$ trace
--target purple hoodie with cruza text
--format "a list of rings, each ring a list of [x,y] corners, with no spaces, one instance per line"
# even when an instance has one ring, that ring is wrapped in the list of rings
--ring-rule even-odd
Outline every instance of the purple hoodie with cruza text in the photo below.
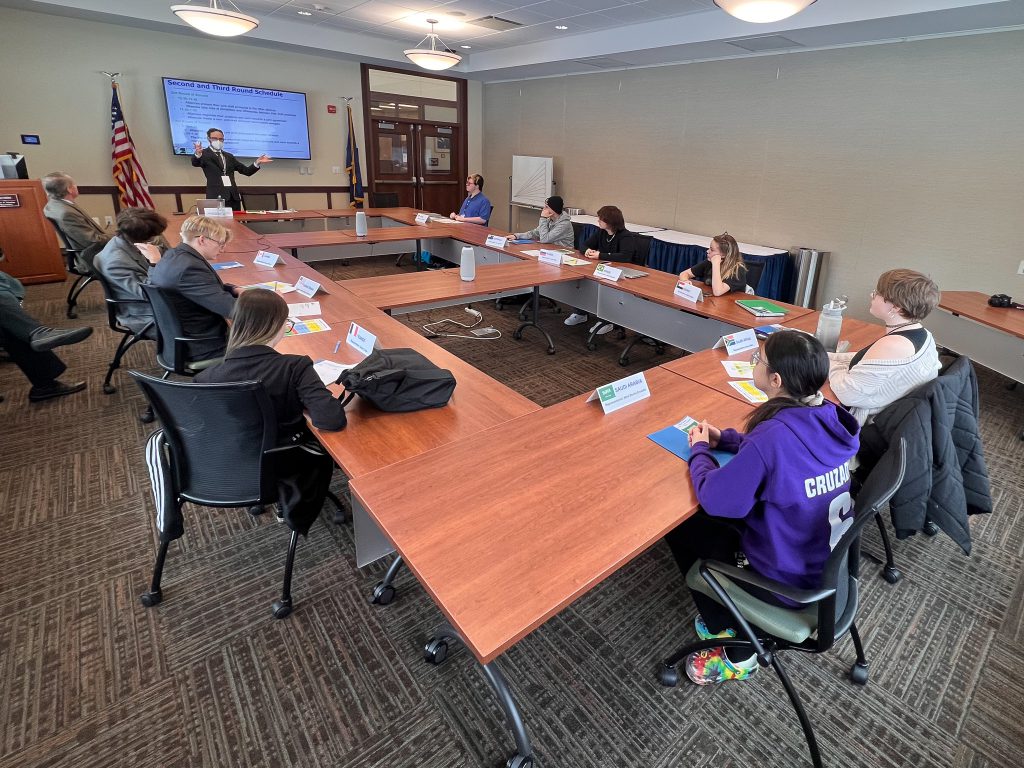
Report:
[[[798,588],[818,588],[825,563],[836,543],[853,522],[853,504],[850,494],[850,461],[859,447],[858,422],[846,411],[825,400],[822,405],[786,408],[744,435],[732,429],[723,430],[717,449],[737,454],[720,469],[704,441],[693,445],[689,468],[699,502],[709,515],[740,520],[743,526],[742,547],[750,566],[759,574]]]

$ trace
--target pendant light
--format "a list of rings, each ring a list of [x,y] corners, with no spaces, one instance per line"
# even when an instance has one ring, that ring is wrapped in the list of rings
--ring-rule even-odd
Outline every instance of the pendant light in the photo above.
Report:
[[[727,13],[744,21],[756,23],[767,23],[779,21],[792,16],[813,4],[817,0],[714,0],[715,4]]]
[[[450,51],[433,30],[437,19],[426,19],[431,26],[431,32],[420,42],[416,48],[408,49],[403,51],[404,55],[412,62],[422,68],[435,71],[445,70],[460,62],[462,57],[458,54]],[[427,49],[424,45],[429,38],[431,46]]]
[[[221,7],[217,0],[210,0],[209,6],[194,6],[190,4],[172,5],[170,10],[182,20],[199,31],[212,35],[222,37],[232,37],[241,35],[251,31],[257,27],[259,23],[257,19],[241,12],[233,2],[227,2],[235,10],[228,10]]]

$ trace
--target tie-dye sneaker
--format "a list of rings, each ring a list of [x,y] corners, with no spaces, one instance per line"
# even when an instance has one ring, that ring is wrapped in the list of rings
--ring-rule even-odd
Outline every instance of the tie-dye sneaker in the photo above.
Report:
[[[709,632],[702,616],[698,613],[695,617],[694,621],[694,625],[697,636],[702,640],[732,638],[736,637],[736,631],[730,628],[728,628],[717,634]]]
[[[733,662],[728,659],[723,648],[719,647],[691,654],[686,660],[686,674],[695,684],[704,685],[734,680],[743,680],[751,676],[757,671],[758,665],[756,656],[751,656],[748,660],[741,662]]]

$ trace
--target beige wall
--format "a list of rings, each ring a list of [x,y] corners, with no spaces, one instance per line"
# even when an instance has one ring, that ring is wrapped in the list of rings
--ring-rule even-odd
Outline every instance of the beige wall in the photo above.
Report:
[[[1024,254],[1024,163],[1024,32],[1013,32],[485,85],[485,176],[495,181],[509,177],[512,154],[554,156],[557,190],[569,205],[592,212],[604,204],[619,204],[628,220],[707,235],[727,230],[741,241],[782,247],[811,246],[833,253],[823,292],[850,295],[854,316],[865,317],[868,294],[879,272],[898,265],[930,272],[943,287],[1024,295],[1024,278],[1014,274]],[[508,183],[487,185],[501,227],[507,218]],[[536,220],[535,214],[523,213],[523,222]]]
[[[110,163],[110,81],[101,71],[120,71],[121,95],[126,117],[151,185],[203,185],[203,175],[184,158],[172,156],[161,76],[202,79],[306,92],[312,161],[278,160],[244,183],[253,186],[346,186],[348,176],[332,174],[332,166],[344,166],[347,132],[343,96],[352,96],[355,125],[365,169],[366,145],[363,134],[363,110],[358,63],[331,58],[271,50],[194,34],[169,34],[29,12],[0,8],[2,92],[0,107],[0,151],[25,151],[30,174],[37,177],[57,168],[72,174],[82,186],[112,186]],[[472,108],[468,144],[479,162],[481,121]],[[100,216],[114,212],[108,199],[96,198],[83,201],[89,212]],[[21,147],[20,133],[39,133],[42,143],[40,147]],[[301,206],[308,196],[290,193],[289,206]],[[156,200],[160,210],[173,210],[173,197]],[[299,174],[300,165],[312,166],[312,176]],[[326,104],[338,105],[338,114],[328,115]],[[322,208],[324,196],[308,197]],[[479,85],[474,100],[480,105]]]

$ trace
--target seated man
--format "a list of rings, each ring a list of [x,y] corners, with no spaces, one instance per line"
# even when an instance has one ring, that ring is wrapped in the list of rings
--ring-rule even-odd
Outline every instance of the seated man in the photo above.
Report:
[[[456,221],[483,225],[487,226],[492,207],[487,197],[483,195],[484,179],[480,174],[472,174],[467,177],[466,186],[467,196],[458,213],[452,212],[449,217]]]
[[[166,218],[152,210],[141,208],[127,208],[117,216],[117,235],[111,238],[95,258],[94,267],[108,283],[115,299],[141,301],[145,304],[129,304],[118,307],[118,323],[138,334],[154,320],[153,313],[141,286],[148,278],[152,263],[156,264],[161,258],[160,249],[147,241],[163,233],[167,225]],[[152,326],[145,333],[145,338],[156,339],[156,332]]]
[[[541,212],[538,226],[532,230],[525,232],[512,234],[513,239],[527,239],[536,241],[543,244],[552,244],[568,248],[574,248],[574,234],[571,219],[568,213],[564,213],[564,204],[562,198],[558,196],[552,196],[547,199]]]
[[[178,296],[172,298],[177,313],[186,334],[191,337],[217,336],[214,340],[193,344],[190,348],[192,361],[223,357],[227,339],[227,321],[234,307],[238,288],[223,282],[208,260],[216,257],[230,239],[231,232],[215,219],[192,214],[183,223],[181,229],[182,244],[165,252],[157,264],[149,272],[149,282],[158,287],[177,292]]]
[[[88,251],[92,245],[91,252],[77,265],[84,271],[90,271],[91,260],[96,251],[112,237],[113,233],[107,231],[98,224],[74,202],[80,194],[74,179],[63,172],[53,172],[44,177],[42,182],[49,199],[44,208],[44,215],[58,225],[68,240],[68,246],[82,253]]]
[[[0,271],[0,343],[7,351],[11,359],[22,371],[32,384],[29,394],[29,401],[37,402],[70,394],[86,389],[85,381],[66,385],[57,379],[66,369],[66,365],[51,351],[54,347],[78,343],[92,334],[92,328],[54,329],[44,326],[37,320],[24,311],[21,304],[25,294],[24,288],[19,281]]]

